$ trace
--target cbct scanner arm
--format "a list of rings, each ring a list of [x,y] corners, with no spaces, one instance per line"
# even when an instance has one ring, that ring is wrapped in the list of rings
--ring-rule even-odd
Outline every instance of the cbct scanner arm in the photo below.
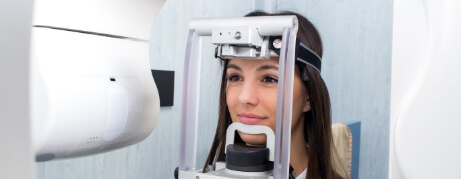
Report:
[[[296,16],[273,16],[269,17],[250,17],[215,19],[195,19],[190,22],[190,28],[186,52],[184,80],[183,103],[180,149],[179,179],[238,178],[285,179],[289,177],[289,164],[292,109],[292,97],[295,59],[312,66],[319,70],[321,62],[319,56],[297,41],[296,36],[298,28],[298,21]],[[218,162],[214,171],[202,173],[195,169],[198,115],[198,99],[201,53],[201,39],[205,36],[211,36],[213,44],[217,45],[216,56],[224,59],[237,58],[268,60],[272,56],[279,55],[279,62],[278,101],[277,105],[275,138],[269,137],[274,135],[271,129],[265,126],[255,126],[233,123],[227,130],[226,150],[227,156],[231,155],[236,156],[245,154],[239,153],[241,146],[233,145],[233,137],[236,130],[254,134],[263,133],[267,135],[268,160],[273,162],[273,171],[271,166],[258,170],[242,169],[238,162],[227,159],[225,165]]]
[[[36,160],[39,162],[90,155],[114,150],[137,143],[148,137],[156,125],[160,109],[159,96],[157,85],[153,80],[149,62],[149,41],[151,24],[165,0],[144,1],[140,0],[127,1],[119,0],[83,0],[79,1],[37,0],[35,3],[32,33],[31,82],[31,117],[33,125],[33,137]]]

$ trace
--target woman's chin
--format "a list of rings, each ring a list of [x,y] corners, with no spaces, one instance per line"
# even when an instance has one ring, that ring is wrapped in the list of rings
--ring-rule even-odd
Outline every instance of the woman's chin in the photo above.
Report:
[[[257,146],[264,145],[265,147],[266,143],[266,135],[262,134],[248,134],[241,132],[239,132],[239,134],[242,139],[246,144],[251,145],[255,145]]]

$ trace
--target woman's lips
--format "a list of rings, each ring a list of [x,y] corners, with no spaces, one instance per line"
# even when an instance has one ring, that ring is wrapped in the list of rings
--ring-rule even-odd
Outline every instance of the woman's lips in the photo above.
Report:
[[[266,117],[258,116],[260,115],[250,114],[238,114],[239,120],[241,123],[251,125],[257,124],[264,120],[265,118],[266,120]]]

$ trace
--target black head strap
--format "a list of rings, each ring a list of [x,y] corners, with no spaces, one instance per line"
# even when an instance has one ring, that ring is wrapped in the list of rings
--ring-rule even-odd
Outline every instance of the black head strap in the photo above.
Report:
[[[303,44],[301,43],[299,39],[297,39],[296,44],[295,59],[307,65],[309,65],[313,67],[319,71],[320,73],[321,69],[321,58],[314,52],[309,48]],[[273,45],[278,43],[274,43],[274,41],[279,41],[280,44],[281,42],[282,37],[280,36],[271,36],[269,39],[269,45],[270,49],[276,53],[278,55],[280,55],[280,47],[278,48]]]

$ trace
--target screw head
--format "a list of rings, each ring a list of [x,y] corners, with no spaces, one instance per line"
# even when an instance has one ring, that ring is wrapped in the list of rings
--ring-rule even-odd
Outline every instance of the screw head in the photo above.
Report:
[[[282,45],[282,40],[280,39],[275,39],[273,42],[273,46],[278,49],[280,49]]]
[[[240,40],[241,38],[241,32],[237,31],[235,34],[234,38],[237,40]]]

